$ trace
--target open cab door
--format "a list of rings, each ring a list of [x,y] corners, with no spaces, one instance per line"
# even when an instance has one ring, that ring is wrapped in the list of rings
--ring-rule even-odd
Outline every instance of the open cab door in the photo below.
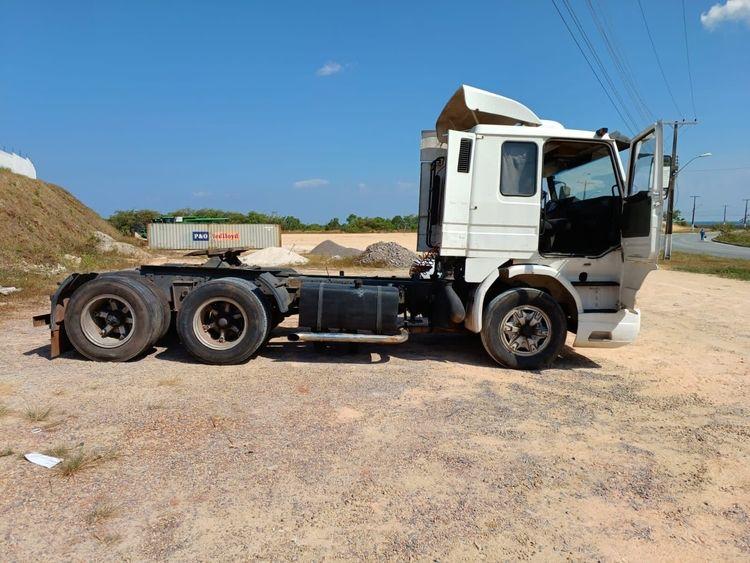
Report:
[[[661,121],[639,134],[631,143],[626,197],[623,202],[622,229],[622,247],[624,264],[621,288],[621,304],[631,310],[635,307],[635,295],[648,273],[655,269],[660,249],[663,199],[663,130]]]

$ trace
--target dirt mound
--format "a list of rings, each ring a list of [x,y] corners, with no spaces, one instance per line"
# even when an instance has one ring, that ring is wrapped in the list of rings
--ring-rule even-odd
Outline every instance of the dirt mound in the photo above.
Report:
[[[363,253],[355,260],[356,263],[365,266],[402,267],[410,267],[413,262],[418,258],[417,254],[394,242],[377,242],[367,247]]]
[[[96,252],[95,230],[118,239],[119,233],[107,222],[61,187],[15,174],[0,168],[0,229],[3,239],[0,249],[0,267],[15,267],[22,259],[34,264],[55,263],[61,261],[64,254],[87,255]]]
[[[344,258],[345,257],[353,257],[358,256],[362,253],[359,249],[342,246],[329,239],[322,242],[312,249],[308,254],[327,257],[332,257],[336,256]]]
[[[299,265],[307,263],[308,259],[296,253],[281,247],[268,247],[251,254],[239,257],[245,265],[272,267],[278,266]]]

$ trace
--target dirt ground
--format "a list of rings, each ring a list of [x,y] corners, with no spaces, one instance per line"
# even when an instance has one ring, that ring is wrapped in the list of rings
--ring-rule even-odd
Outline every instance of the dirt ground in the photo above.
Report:
[[[315,352],[310,345],[287,342],[283,326],[259,356],[242,366],[220,367],[194,364],[173,340],[137,361],[121,364],[92,363],[72,352],[50,361],[46,330],[31,327],[28,310],[13,313],[3,322],[0,362],[0,454],[0,498],[0,552],[4,561],[40,559],[107,560],[352,559],[464,559],[689,560],[750,558],[750,396],[748,386],[750,371],[750,283],[662,270],[651,275],[638,301],[644,315],[642,333],[636,344],[619,350],[566,349],[554,368],[539,373],[517,372],[492,366],[476,336],[417,336],[405,345],[361,347],[359,351]],[[112,454],[84,464],[69,476],[24,462],[18,454],[61,447],[90,456],[96,451]]]
[[[282,233],[282,246],[299,253],[307,253],[324,240],[333,239],[340,245],[363,250],[369,245],[377,241],[395,242],[411,250],[416,252],[417,234],[412,232],[400,233],[395,233]]]

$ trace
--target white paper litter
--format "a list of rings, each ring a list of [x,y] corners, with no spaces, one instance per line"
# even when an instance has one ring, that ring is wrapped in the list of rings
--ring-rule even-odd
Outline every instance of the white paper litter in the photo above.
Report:
[[[25,454],[25,458],[29,461],[33,463],[50,469],[62,461],[62,459],[50,456],[36,452]]]

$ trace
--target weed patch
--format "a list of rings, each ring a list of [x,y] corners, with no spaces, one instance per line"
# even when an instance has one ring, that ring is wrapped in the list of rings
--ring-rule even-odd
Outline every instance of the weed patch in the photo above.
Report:
[[[52,412],[52,406],[28,406],[25,411],[25,415],[28,420],[34,422],[41,422],[47,420]]]
[[[696,273],[715,275],[720,277],[750,281],[750,260],[725,258],[705,255],[676,252],[674,252],[670,261],[661,261],[659,266],[668,269]]]

